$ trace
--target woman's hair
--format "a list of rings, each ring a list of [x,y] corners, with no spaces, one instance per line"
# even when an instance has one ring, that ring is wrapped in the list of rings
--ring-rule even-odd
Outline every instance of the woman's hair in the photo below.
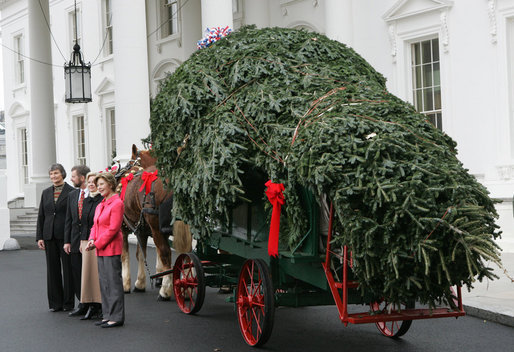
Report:
[[[61,164],[57,163],[56,164],[52,164],[49,169],[49,174],[51,171],[58,170],[59,170],[64,180],[65,177],[66,179],[66,172],[64,168]]]
[[[111,173],[107,172],[103,173],[98,173],[95,178],[95,184],[97,185],[99,179],[104,179],[110,186],[113,192],[115,191],[117,184],[115,178]]]
[[[98,174],[97,172],[96,172],[88,172],[86,176],[86,183],[90,177],[95,177],[95,179]],[[95,181],[94,181],[95,183],[97,182]]]

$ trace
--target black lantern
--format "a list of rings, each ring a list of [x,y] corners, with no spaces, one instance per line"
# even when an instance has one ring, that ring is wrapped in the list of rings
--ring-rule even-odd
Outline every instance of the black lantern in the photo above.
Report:
[[[87,103],[92,101],[91,88],[91,63],[84,64],[77,39],[77,21],[76,0],[75,3],[75,43],[70,61],[64,65],[65,75],[65,102],[70,103]]]

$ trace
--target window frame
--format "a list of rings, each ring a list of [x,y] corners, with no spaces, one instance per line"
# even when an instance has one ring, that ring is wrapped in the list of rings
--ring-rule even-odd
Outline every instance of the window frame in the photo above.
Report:
[[[106,57],[113,55],[113,35],[112,12],[112,0],[102,0],[102,32],[101,30],[102,36],[101,41],[103,44],[105,39],[103,51],[103,56]]]
[[[25,49],[25,42],[23,33],[18,33],[13,36],[14,60],[14,73],[15,86],[22,86],[26,84],[25,77],[25,59],[24,55]]]
[[[106,146],[107,154],[106,154],[108,162],[111,163],[116,155],[113,153],[117,153],[116,144],[116,110],[114,106],[110,106],[105,109],[106,138]],[[114,124],[112,123],[114,119]]]
[[[416,40],[409,41],[409,57],[410,83],[410,91],[412,102],[417,111],[425,115],[432,123],[436,127],[441,130],[443,129],[443,100],[441,74],[441,43],[438,35],[432,35],[432,36],[420,38]],[[430,58],[426,61],[423,46],[427,41],[430,45]],[[426,98],[429,97],[425,94],[429,90],[433,92],[430,94],[431,102],[427,103]],[[415,49],[416,44],[419,48],[419,58],[416,58]],[[431,81],[429,85],[425,84],[425,78],[430,77]],[[437,50],[437,58],[434,54],[434,46],[435,42]],[[418,77],[421,81],[421,85],[417,84]],[[437,99],[437,89],[439,92],[439,99]],[[436,72],[438,76],[437,78],[438,84],[436,84]],[[429,66],[429,70],[426,71],[427,66]],[[421,98],[421,102],[417,101]]]
[[[157,0],[158,17],[158,23],[161,27],[158,31],[158,40],[163,41],[172,40],[178,38],[181,34],[181,21],[180,0]],[[169,25],[170,17],[169,19],[170,13],[167,11],[172,11],[172,8],[166,11],[165,10],[170,3],[175,4],[176,8],[176,32],[163,32],[167,27],[169,30]],[[165,16],[167,17],[165,20]]]
[[[74,123],[74,132],[73,130],[74,139],[73,137],[75,149],[74,157],[76,165],[87,165],[87,138],[86,123],[84,114],[80,114],[73,117]]]
[[[70,41],[70,51],[72,51],[75,43],[75,19],[74,14],[76,9],[74,8],[68,11],[68,30],[70,38],[69,43]],[[82,47],[82,37],[83,33],[82,18],[82,11],[81,7],[77,6],[76,10],[77,14],[77,43]]]
[[[19,154],[20,176],[20,181],[21,191],[25,185],[29,183],[29,162],[28,139],[28,132],[26,127],[22,127],[18,129],[19,143]]]

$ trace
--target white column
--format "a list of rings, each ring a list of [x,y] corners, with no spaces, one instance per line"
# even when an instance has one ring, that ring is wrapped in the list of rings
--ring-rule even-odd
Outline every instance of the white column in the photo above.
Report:
[[[19,245],[16,239],[10,238],[10,219],[9,210],[7,206],[7,181],[6,176],[3,171],[0,174],[0,250],[4,250],[19,249]]]
[[[202,34],[207,28],[218,27],[224,27],[228,26],[233,29],[233,17],[232,0],[201,0]]]
[[[42,189],[49,184],[48,171],[50,165],[56,162],[55,129],[53,86],[52,67],[33,60],[29,60],[29,76],[30,114],[28,130],[28,142],[30,166],[29,171],[30,183],[25,189],[25,207],[37,207]],[[44,18],[49,19],[49,0],[27,1],[28,5],[29,31],[28,29],[29,51],[30,57],[46,63],[52,63],[50,34]]]
[[[329,38],[343,43],[350,47],[353,46],[353,11],[352,0],[325,0],[325,34]]]
[[[112,0],[113,48],[115,83],[116,142],[117,153],[120,160],[125,161],[130,158],[132,143],[141,146],[141,139],[149,136],[150,98],[147,39],[146,16],[145,0]]]

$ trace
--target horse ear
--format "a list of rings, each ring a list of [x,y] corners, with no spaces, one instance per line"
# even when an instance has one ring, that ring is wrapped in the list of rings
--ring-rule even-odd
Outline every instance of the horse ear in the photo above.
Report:
[[[137,155],[138,151],[137,147],[134,143],[132,146],[132,159],[135,159]]]

